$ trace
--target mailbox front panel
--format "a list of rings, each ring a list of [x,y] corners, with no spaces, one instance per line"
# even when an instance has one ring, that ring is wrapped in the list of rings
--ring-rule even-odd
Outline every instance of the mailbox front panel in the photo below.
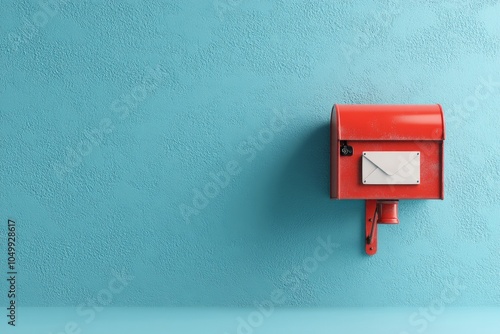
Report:
[[[338,167],[336,175],[331,176],[337,178],[337,198],[343,199],[443,199],[442,160],[442,142],[436,141],[348,141],[348,145],[352,147],[352,155],[343,157],[340,153],[340,142],[337,143],[337,161]],[[363,173],[363,164],[364,154],[370,152],[391,152],[396,153],[405,152],[418,154],[418,158],[411,160],[415,165],[415,169],[408,168],[403,174],[408,180],[392,183],[388,180],[385,184],[381,181],[364,182]],[[412,176],[419,174],[419,179],[412,183]]]

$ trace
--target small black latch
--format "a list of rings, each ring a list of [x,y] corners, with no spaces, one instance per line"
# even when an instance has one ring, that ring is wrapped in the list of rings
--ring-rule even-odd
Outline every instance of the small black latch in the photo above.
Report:
[[[340,145],[340,155],[343,156],[352,156],[353,154],[353,148],[347,144],[347,141],[341,141]]]

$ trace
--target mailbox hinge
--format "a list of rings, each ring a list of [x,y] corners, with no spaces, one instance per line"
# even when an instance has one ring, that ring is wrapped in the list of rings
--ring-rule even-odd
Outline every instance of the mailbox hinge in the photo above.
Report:
[[[348,145],[347,141],[341,141],[340,144],[340,156],[352,156],[353,154],[353,147]]]

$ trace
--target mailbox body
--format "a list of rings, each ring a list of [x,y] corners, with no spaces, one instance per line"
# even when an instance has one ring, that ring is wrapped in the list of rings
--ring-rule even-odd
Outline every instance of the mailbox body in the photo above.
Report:
[[[330,197],[336,199],[444,199],[444,146],[445,133],[443,112],[440,105],[334,105],[331,118],[331,178]],[[384,184],[372,174],[367,179],[366,168],[373,168],[369,172],[376,169],[378,162],[372,156],[381,161],[380,167],[384,169],[384,157],[397,156],[398,151],[402,156],[414,158],[413,167],[408,167],[414,175],[406,174],[407,179],[397,182]],[[342,154],[341,148],[349,147],[351,155]],[[376,162],[372,166],[367,156]]]

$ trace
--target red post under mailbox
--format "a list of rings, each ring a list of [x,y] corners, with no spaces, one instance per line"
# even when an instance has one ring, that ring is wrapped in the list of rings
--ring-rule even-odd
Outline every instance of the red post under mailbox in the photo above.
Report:
[[[444,116],[441,105],[334,105],[331,118],[331,199],[366,199],[366,252],[371,255],[375,254],[377,247],[377,223],[393,224],[399,222],[397,217],[398,199],[444,199],[444,150],[443,146],[445,137]]]

